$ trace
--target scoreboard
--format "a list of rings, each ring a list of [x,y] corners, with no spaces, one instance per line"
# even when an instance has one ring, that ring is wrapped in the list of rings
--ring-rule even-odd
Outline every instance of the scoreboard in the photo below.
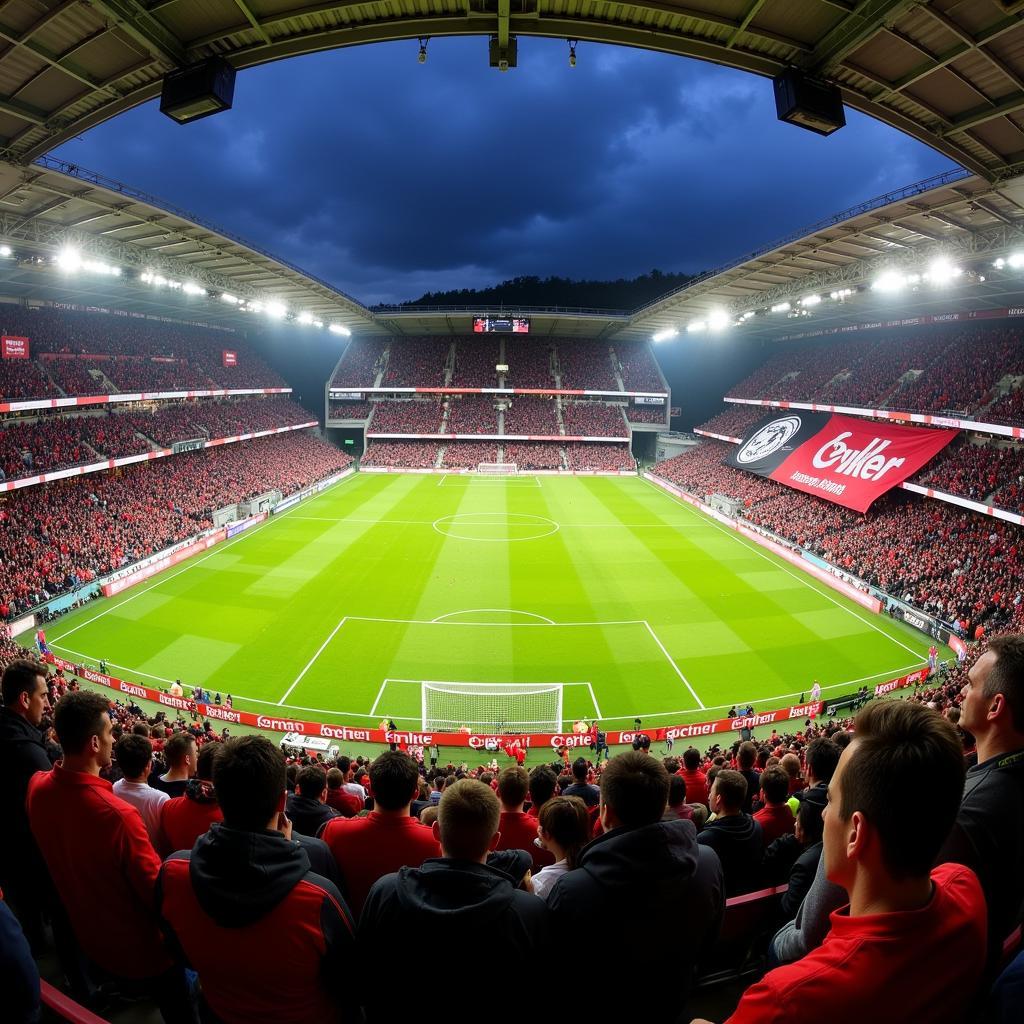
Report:
[[[530,320],[526,318],[496,317],[485,316],[478,316],[473,318],[473,333],[530,333]]]

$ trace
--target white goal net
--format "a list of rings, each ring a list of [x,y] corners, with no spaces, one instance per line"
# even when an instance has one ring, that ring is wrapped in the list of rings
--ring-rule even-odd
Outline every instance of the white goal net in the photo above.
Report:
[[[456,732],[464,728],[477,732],[500,734],[505,733],[560,732],[562,727],[562,684],[479,684],[424,681],[421,685],[422,705],[422,730],[430,732]]]
[[[500,476],[513,476],[517,475],[517,464],[513,463],[503,463],[483,462],[478,464],[477,468],[477,472],[483,475]]]

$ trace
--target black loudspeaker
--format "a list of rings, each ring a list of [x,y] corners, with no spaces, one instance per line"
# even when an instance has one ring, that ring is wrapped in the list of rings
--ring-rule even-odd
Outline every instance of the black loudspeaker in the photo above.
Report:
[[[222,58],[216,56],[168,74],[164,77],[159,110],[180,124],[185,124],[231,108],[232,104],[236,70]]]
[[[834,85],[807,77],[804,73],[796,69],[788,69],[773,80],[778,119],[824,136],[829,135],[846,124],[840,89]]]
[[[494,36],[489,38],[489,65],[505,72],[517,66],[517,37],[510,36],[507,46],[503,47],[499,44],[498,37]]]

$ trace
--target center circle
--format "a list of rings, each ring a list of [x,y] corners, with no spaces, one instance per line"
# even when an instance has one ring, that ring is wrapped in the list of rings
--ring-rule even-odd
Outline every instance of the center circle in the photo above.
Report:
[[[448,515],[435,520],[432,525],[435,531],[447,537],[475,541],[504,543],[540,539],[551,535],[558,531],[560,525],[552,520],[539,515],[509,512],[479,512]]]

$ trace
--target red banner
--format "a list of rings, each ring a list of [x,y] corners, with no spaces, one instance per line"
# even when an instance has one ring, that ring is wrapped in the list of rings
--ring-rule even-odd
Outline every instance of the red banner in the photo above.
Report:
[[[12,336],[3,336],[0,339],[0,356],[5,359],[28,359],[30,354],[30,339],[26,337]]]
[[[233,367],[237,366],[237,354],[235,351],[227,350],[222,350],[222,363],[224,367]]]
[[[497,754],[505,743],[516,739],[525,747],[556,750],[564,746],[569,749],[589,749],[595,740],[593,732],[581,734],[528,734],[520,735],[468,733],[440,733],[372,728],[309,722],[292,718],[259,714],[173,696],[168,693],[101,673],[50,654],[45,660],[88,681],[113,689],[127,696],[151,701],[186,714],[194,712],[200,716],[228,724],[241,724],[275,732],[294,732],[304,736],[321,737],[346,742],[392,743],[413,746],[456,746]],[[630,745],[637,735],[646,735],[656,742],[668,739],[696,739],[789,722],[802,726],[804,721],[819,714],[824,704],[819,701],[738,717],[633,731],[608,731],[606,737],[609,745]],[[880,696],[925,680],[929,669],[925,666],[915,672],[877,685],[873,693]]]
[[[929,429],[877,422],[840,415],[790,410],[757,423],[747,433],[735,452],[726,460],[727,464],[774,480],[790,487],[864,513],[877,498],[915,474],[956,436],[957,430]]]

